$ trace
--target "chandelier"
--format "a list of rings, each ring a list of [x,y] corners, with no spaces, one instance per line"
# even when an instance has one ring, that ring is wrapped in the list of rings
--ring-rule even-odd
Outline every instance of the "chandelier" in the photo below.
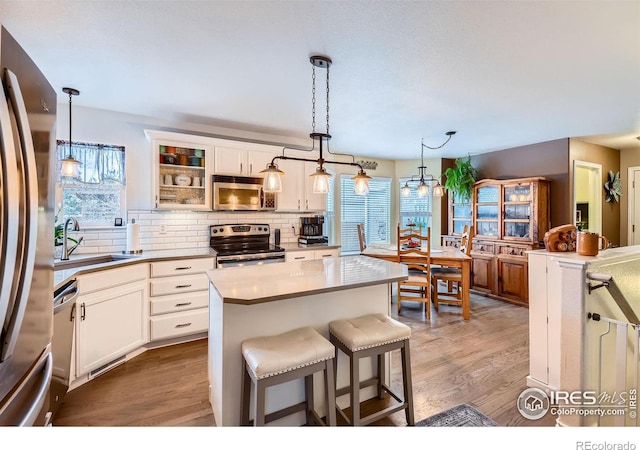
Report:
[[[448,143],[452,136],[456,134],[456,131],[449,131],[446,133],[447,138],[444,143],[436,147],[430,147],[424,144],[424,139],[422,140],[421,147],[421,165],[418,167],[419,171],[419,175],[413,175],[410,180],[407,180],[401,190],[402,195],[406,197],[411,196],[411,188],[409,183],[413,183],[418,182],[417,189],[417,193],[418,197],[423,197],[427,195],[429,191],[429,183],[436,182],[432,192],[434,197],[442,197],[444,194],[444,187],[440,184],[439,179],[429,174],[424,173],[427,167],[424,164],[424,157],[423,159],[424,147],[433,150],[439,149],[443,147]],[[419,176],[419,180],[414,178]]]
[[[317,167],[314,173],[310,175],[314,179],[313,188],[313,193],[327,193],[329,189],[329,179],[333,176],[324,169],[324,164],[337,164],[354,166],[359,169],[358,174],[352,178],[355,182],[354,192],[359,195],[365,195],[369,193],[368,181],[372,178],[366,174],[362,165],[355,162],[355,158],[350,155],[353,162],[331,161],[324,160],[323,153],[325,144],[328,153],[332,153],[329,149],[329,141],[332,137],[329,133],[329,68],[332,62],[329,57],[314,55],[309,58],[312,65],[312,132],[309,136],[313,139],[313,147],[310,151],[314,151],[316,140],[319,144],[319,159],[309,159],[284,155],[284,148],[282,156],[275,156],[265,170],[260,172],[264,174],[263,187],[265,192],[282,192],[281,176],[285,173],[277,167],[276,160],[289,160],[313,162],[317,162]],[[316,112],[315,108],[316,102],[316,67],[326,69],[326,132],[322,133],[315,130],[316,120]]]

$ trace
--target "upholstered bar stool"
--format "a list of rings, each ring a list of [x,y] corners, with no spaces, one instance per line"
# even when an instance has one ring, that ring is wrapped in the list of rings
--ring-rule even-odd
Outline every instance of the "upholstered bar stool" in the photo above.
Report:
[[[252,406],[254,415],[253,426],[260,426],[299,411],[306,410],[307,425],[311,423],[311,418],[321,425],[336,426],[334,358],[336,349],[330,342],[311,327],[304,327],[277,335],[252,338],[246,340],[242,343],[243,365],[243,375],[241,383],[241,425],[251,425],[249,413]],[[266,389],[271,386],[287,382],[301,377],[305,377],[305,401],[265,415],[265,405]],[[314,408],[313,385],[313,374],[323,370],[324,375],[326,410],[326,423],[320,418]],[[251,385],[255,388],[253,405],[250,405]]]
[[[408,425],[414,426],[414,419],[409,342],[411,331],[409,327],[383,314],[371,314],[355,318],[331,321],[329,325],[330,341],[349,358],[350,370],[350,385],[337,390],[335,395],[340,396],[350,392],[351,419],[338,407],[339,413],[349,425],[356,426],[369,424],[398,411],[405,410],[405,414]],[[386,392],[393,397],[398,403],[365,417],[360,417],[360,388],[377,385],[378,398],[382,398]],[[403,385],[403,398],[401,398],[388,387],[385,382],[385,354],[397,349],[401,350]],[[377,375],[368,380],[360,381],[359,363],[361,359],[368,357],[377,357]],[[337,370],[337,355],[334,361]]]

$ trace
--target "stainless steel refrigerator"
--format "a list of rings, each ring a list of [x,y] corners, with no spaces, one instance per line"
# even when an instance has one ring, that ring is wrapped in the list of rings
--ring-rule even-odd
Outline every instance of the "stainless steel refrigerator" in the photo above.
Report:
[[[55,144],[56,100],[55,91],[32,60],[4,27],[0,27],[0,75],[2,87],[0,91],[0,360],[0,425],[46,425],[49,420],[49,391],[52,374],[51,346],[53,325],[53,184]]]

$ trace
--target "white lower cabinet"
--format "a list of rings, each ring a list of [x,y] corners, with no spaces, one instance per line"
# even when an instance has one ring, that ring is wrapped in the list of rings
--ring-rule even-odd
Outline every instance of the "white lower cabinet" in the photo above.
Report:
[[[150,281],[149,314],[150,341],[155,341],[191,335],[208,331],[208,297],[209,281],[205,271],[215,268],[215,260],[211,258],[198,258],[151,263],[150,271],[151,275]]]
[[[146,344],[148,335],[146,305],[148,285],[146,280],[147,274],[147,263],[136,266],[102,271],[79,277],[79,296],[76,303],[76,338],[75,345],[76,377],[93,372],[99,372],[102,367],[125,355],[129,352]],[[107,279],[111,281],[111,287],[105,287]],[[117,276],[126,272],[127,276],[123,279]],[[120,280],[121,284],[114,286],[114,280]],[[98,285],[101,290],[95,290]]]
[[[305,250],[297,251],[289,251],[285,252],[285,262],[306,260],[321,259],[327,257],[340,257],[340,248],[328,248],[326,249]]]

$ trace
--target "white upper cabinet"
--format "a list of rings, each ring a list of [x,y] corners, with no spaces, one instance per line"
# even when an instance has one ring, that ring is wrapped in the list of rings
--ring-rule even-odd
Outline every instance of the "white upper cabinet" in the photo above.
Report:
[[[216,145],[214,155],[214,173],[224,175],[234,175],[256,177],[263,177],[260,173],[271,161],[273,157],[277,155],[277,149],[268,147],[254,148],[246,146],[220,146]]]
[[[326,210],[326,206],[327,194],[313,194],[313,178],[309,176],[316,171],[317,163],[313,162],[304,162],[292,160],[277,160],[279,168],[286,173],[282,177],[282,192],[278,193],[277,211],[322,211]],[[311,160],[316,156],[300,156]]]

